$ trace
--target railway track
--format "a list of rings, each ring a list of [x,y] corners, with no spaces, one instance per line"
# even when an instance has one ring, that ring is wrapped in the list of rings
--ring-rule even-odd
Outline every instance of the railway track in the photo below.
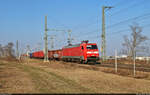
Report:
[[[136,69],[135,67],[136,71],[150,72],[150,66],[142,65],[144,66],[140,65],[136,65]],[[118,69],[124,69],[133,70],[133,64],[124,64],[118,63],[117,65]],[[94,66],[98,67],[102,67],[115,68],[115,64],[113,63],[106,63],[102,64],[97,64]]]

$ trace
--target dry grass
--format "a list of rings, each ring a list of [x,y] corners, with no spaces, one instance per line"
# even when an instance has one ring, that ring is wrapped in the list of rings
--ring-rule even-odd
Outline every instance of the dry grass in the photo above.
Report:
[[[47,68],[49,67],[55,69],[60,69],[71,70],[75,70],[79,68],[87,69],[88,70],[101,71],[107,73],[116,74],[121,76],[132,77],[133,77],[133,72],[132,70],[124,69],[118,69],[118,70],[117,74],[114,69],[114,68],[101,67],[97,67],[94,65],[90,65],[80,64],[68,62],[58,61],[51,61],[48,63],[42,63],[44,62],[39,63],[35,63],[35,65],[42,65],[42,67]],[[136,71],[136,76],[133,78],[142,79],[148,79],[149,75],[148,73],[140,71]]]
[[[14,66],[11,65],[13,65],[12,63],[8,64],[4,63],[0,63],[0,68],[1,66],[0,73],[0,83],[1,87],[0,89],[0,93],[28,93],[26,92],[33,93],[35,91],[34,88],[34,86],[27,73],[26,73],[19,69]]]
[[[0,61],[5,61],[3,60],[8,61],[16,61],[14,62],[19,61],[14,57],[0,57]]]
[[[149,74],[145,72],[140,71],[136,71],[136,76],[133,76],[133,70],[122,69],[118,69],[116,73],[115,70],[111,68],[100,68],[100,71],[107,73],[117,74],[117,75],[129,77],[133,77],[139,79],[147,79],[149,76]]]
[[[4,67],[3,68],[8,71],[7,73],[3,71],[1,74],[3,79],[1,79],[2,87],[0,91],[0,92],[5,93],[40,93],[77,93],[92,92],[91,90],[86,88],[87,87],[83,87],[79,84],[62,76],[60,76],[52,72],[47,72],[39,68],[44,68],[46,67],[42,65],[38,67],[34,67],[29,65],[25,63],[26,64],[20,64],[4,62],[6,63],[4,64],[8,66],[6,68],[6,66]],[[29,84],[30,82],[32,88],[34,85],[34,89],[30,89],[30,85],[28,85],[29,87],[23,84]],[[11,80],[13,77],[14,79],[13,75],[14,77],[15,75],[15,79]],[[9,68],[13,68],[13,71],[9,71],[12,70]],[[9,89],[5,89],[7,88],[5,86],[9,87]],[[35,65],[34,61],[32,65]],[[8,74],[9,78],[4,78],[7,77]],[[49,66],[49,64],[45,64],[48,66]],[[39,64],[41,63],[36,63]],[[2,64],[1,62],[0,64]],[[55,67],[54,65],[53,67]],[[27,72],[27,76],[26,74]],[[12,74],[13,76],[11,76]],[[7,68],[8,67],[8,70]],[[22,72],[23,71],[25,72]]]
[[[136,78],[133,78],[132,73],[132,71],[124,70],[118,70],[118,72],[116,75],[113,69],[101,67],[99,68],[94,67],[96,66],[92,66],[81,64],[60,62],[56,61],[57,62],[51,62],[51,64],[48,64],[48,63],[44,65],[43,63],[41,64],[29,64],[35,67],[37,67],[44,66],[42,69],[48,72],[52,72],[56,74],[57,75],[62,76],[69,79],[74,81],[79,84],[83,87],[87,87],[87,88],[92,90],[93,93],[150,93],[150,89],[149,91],[150,85],[150,80],[145,80],[148,79],[149,75],[148,73],[140,72],[136,72]],[[49,67],[45,67],[45,66],[47,66]],[[139,79],[136,79],[137,78]]]
[[[136,60],[136,65],[146,66],[150,66],[150,61],[148,62],[145,60]],[[129,64],[133,64],[133,60],[131,59],[118,59],[118,61],[117,59],[118,63]],[[104,62],[103,63],[115,63],[115,59],[111,59],[107,60]],[[102,63],[103,62],[99,61],[100,62]]]
[[[56,67],[60,69],[53,68],[53,66],[49,68],[45,68],[44,70],[51,71],[51,72],[55,72],[56,74],[64,76],[70,79],[75,81],[83,86],[88,87],[90,89],[94,90],[94,92],[104,93],[108,92],[109,93],[135,93],[140,92],[138,93],[150,92],[149,88],[150,88],[149,84],[150,82],[149,80],[145,80],[146,77],[147,79],[148,75],[149,74],[142,72],[137,72],[136,78],[138,78],[139,79],[132,78],[132,71],[122,70],[118,70],[118,75],[114,75],[114,73],[115,73],[113,69],[112,70],[104,68],[99,68],[99,70],[93,66],[94,67],[88,67],[82,68],[82,66],[79,66],[82,64],[79,64],[75,66],[73,65],[76,69],[72,69],[74,70],[67,68],[69,69],[65,68],[67,69]],[[63,65],[65,65],[60,63],[59,66]],[[67,66],[70,63],[66,63]],[[57,64],[52,63],[54,65],[56,65]],[[141,85],[145,85],[143,86],[141,88]],[[128,76],[129,77],[124,77],[124,76]],[[81,67],[81,68],[77,68],[77,67]],[[102,73],[104,72],[108,72],[106,73]],[[143,79],[142,79],[140,78],[144,78],[144,81]],[[58,66],[58,62],[57,65],[57,67]],[[103,72],[99,72],[102,71],[104,71]],[[73,64],[72,62],[71,64]]]
[[[132,71],[118,69],[118,73],[116,75],[113,69],[101,67],[96,67],[92,65],[79,64],[59,61],[52,61],[48,63],[43,63],[43,60],[39,60],[31,59],[27,61],[29,62],[27,63],[26,61],[20,64],[17,64],[17,69],[15,70],[18,75],[18,77],[19,81],[22,77],[29,81],[25,81],[25,83],[27,82],[28,83],[32,82],[33,87],[32,92],[51,93],[150,93],[150,75],[149,73],[139,72],[135,73],[137,74],[136,78],[133,78],[132,73]],[[0,76],[6,79],[2,79],[4,84],[9,80],[5,78],[5,76]],[[3,91],[1,89],[0,91],[2,92],[4,91],[9,92],[9,90],[5,88],[4,89],[2,84]],[[0,64],[0,68],[3,68],[3,65]],[[27,86],[23,86],[24,88],[28,88]],[[8,86],[13,89],[13,86]],[[5,73],[1,71],[0,71],[0,73]],[[15,84],[16,83],[12,83],[11,85]],[[22,73],[17,73],[20,72],[23,71]],[[10,74],[10,69],[9,72]],[[27,89],[26,92],[28,91]]]
[[[112,74],[107,74],[102,72],[94,71],[83,69],[76,69],[75,71],[71,72],[72,71],[68,72],[67,70],[65,70],[47,69],[49,68],[45,69],[52,72],[55,72],[56,74],[63,75],[63,76],[75,81],[83,86],[90,88],[88,89],[92,89],[95,91],[93,92],[104,93],[123,93],[121,92],[127,93],[144,92],[150,92],[150,90],[147,88],[150,88],[149,84],[150,82],[146,80],[138,80],[133,78],[127,77],[123,77]],[[143,89],[142,87],[141,89],[141,85],[144,85]],[[137,83],[138,86],[134,88]],[[133,88],[129,88],[131,85]]]

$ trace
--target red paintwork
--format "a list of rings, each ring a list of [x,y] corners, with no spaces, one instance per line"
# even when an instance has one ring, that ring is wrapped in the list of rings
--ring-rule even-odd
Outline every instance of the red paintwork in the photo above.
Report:
[[[63,48],[62,51],[62,56],[83,56],[83,52],[81,48],[81,46],[77,47],[67,48]]]
[[[48,51],[48,58],[53,59],[60,59],[64,58],[64,57],[69,59],[70,58],[78,58],[84,61],[88,61],[90,57],[91,58],[98,58],[99,56],[99,54],[98,49],[87,49],[87,45],[96,45],[96,43],[82,43],[80,44],[71,46],[67,46],[63,48],[58,50],[54,50]],[[43,51],[38,51],[33,53],[32,52],[32,57],[35,58],[44,58],[44,54]],[[81,48],[83,47],[84,49]]]
[[[97,50],[99,49],[85,49],[84,53],[86,54],[84,55],[85,57],[83,58],[87,59],[87,57],[91,57],[96,56],[94,57],[99,57],[99,51]],[[89,44],[85,44],[84,47],[86,48],[87,45],[96,45],[96,43],[87,43]],[[98,53],[93,53],[94,52],[98,52]],[[88,53],[88,52],[92,52],[92,53]]]
[[[62,50],[60,49],[58,50],[54,50],[48,51],[48,55],[50,59],[60,59],[62,55]]]
[[[96,45],[96,43],[83,43],[79,45],[80,46],[69,48],[65,48],[65,46],[62,50],[62,56],[74,56],[72,57],[77,56],[75,57],[83,56],[85,61],[87,61],[87,58],[90,57],[99,57],[98,49],[88,49],[86,48],[88,44],[89,45]],[[82,45],[84,48],[84,50],[82,50]],[[90,54],[86,52],[93,52],[91,53]],[[94,52],[98,52],[96,53],[92,53]]]
[[[48,58],[53,59],[60,59],[62,54],[61,55],[62,50],[61,49],[59,50],[54,50],[48,51]],[[33,58],[44,58],[44,52],[42,51],[35,51],[37,52],[33,52],[32,55]],[[57,55],[57,56],[56,57],[56,55]]]
[[[44,58],[44,54],[43,51],[38,51],[33,53],[32,52],[32,57],[39,58]]]

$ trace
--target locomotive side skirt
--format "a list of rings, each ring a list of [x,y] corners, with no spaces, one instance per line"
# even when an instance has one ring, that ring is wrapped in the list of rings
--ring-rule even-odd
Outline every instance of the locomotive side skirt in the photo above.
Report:
[[[99,59],[99,57],[87,57],[87,60],[90,61],[98,61]]]
[[[62,59],[67,58],[77,59],[84,60],[84,56],[62,56]]]

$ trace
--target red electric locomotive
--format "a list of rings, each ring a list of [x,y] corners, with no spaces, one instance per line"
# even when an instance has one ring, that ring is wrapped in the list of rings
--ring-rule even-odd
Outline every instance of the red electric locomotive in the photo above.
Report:
[[[99,60],[99,54],[98,49],[96,43],[88,43],[88,41],[82,41],[82,42],[81,44],[71,45],[63,47],[62,52],[62,60],[67,61],[79,61],[83,63],[92,62],[97,62],[95,61]]]

